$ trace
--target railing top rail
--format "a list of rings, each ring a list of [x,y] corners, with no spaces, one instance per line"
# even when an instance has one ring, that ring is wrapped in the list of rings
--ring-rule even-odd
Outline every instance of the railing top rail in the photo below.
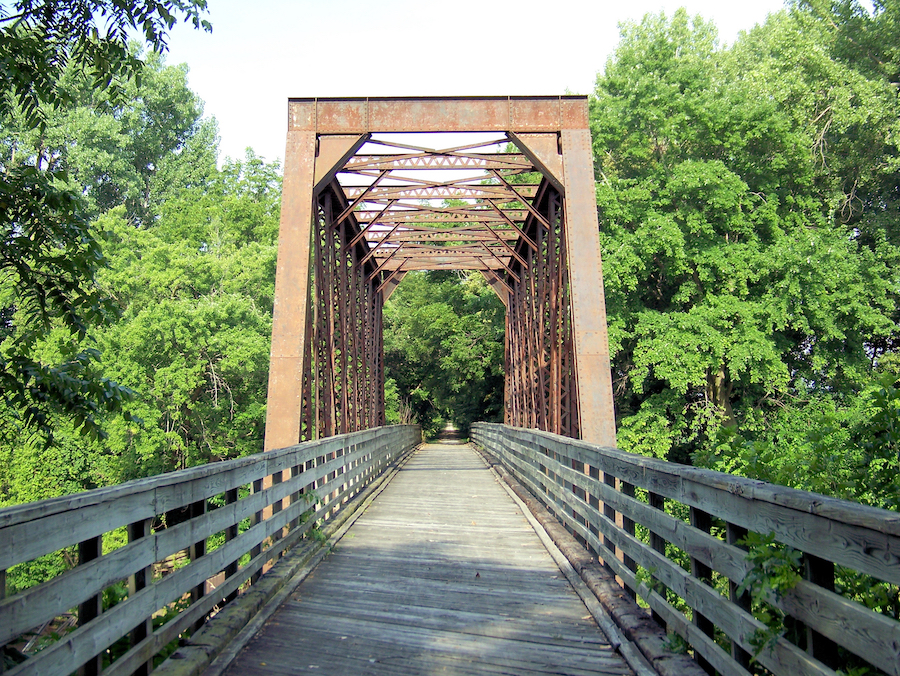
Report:
[[[621,465],[611,472],[620,478],[657,493],[701,508],[706,507],[691,488],[692,484],[700,485],[732,495],[768,503],[850,525],[871,529],[888,535],[900,537],[900,513],[819,494],[710,470],[688,466],[624,451],[533,429],[511,427],[497,423],[474,423],[478,426],[502,428],[523,438],[546,441],[549,446],[559,448],[563,446],[583,451],[586,455],[580,459],[593,466],[602,467],[603,458],[615,461]]]
[[[117,499],[212,477],[255,466],[259,468],[259,478],[272,474],[276,469],[269,469],[266,465],[274,465],[287,456],[301,452],[323,451],[310,457],[328,452],[372,438],[385,428],[379,427],[357,432],[349,433],[302,443],[292,446],[240,458],[197,466],[145,478],[136,479],[113,486],[99,488],[59,497],[21,504],[0,509],[0,529],[21,523],[75,509],[108,503]]]
[[[16,578],[0,599],[0,646],[34,630],[41,633],[48,623],[77,609],[78,629],[60,638],[47,637],[49,644],[8,672],[17,675],[65,676],[86,663],[88,673],[129,674],[152,664],[153,657],[189,629],[198,629],[209,613],[234,599],[288,549],[333,518],[393,462],[416,446],[422,438],[418,426],[389,426],[333,437],[226,462],[216,463],[73,496],[3,510],[4,527],[0,528],[0,572]],[[72,547],[64,571],[17,568],[42,556]],[[102,602],[105,592],[128,579],[128,595],[106,608]],[[132,646],[123,655],[107,650],[130,633]],[[263,585],[258,598],[274,593],[278,586]],[[161,626],[152,621],[163,611],[167,619]],[[289,469],[265,484],[263,477]],[[101,667],[106,655],[114,659],[108,669]],[[124,527],[127,532],[104,537]]]
[[[344,448],[365,443],[390,433],[391,427],[380,427],[326,438],[228,461],[217,462],[143,479],[134,480],[118,485],[11,507],[0,510],[0,541],[9,546],[0,548],[0,571],[23,560],[37,557],[109,531],[117,527],[183,508],[196,502],[258,480]],[[43,535],[35,539],[36,528]]]

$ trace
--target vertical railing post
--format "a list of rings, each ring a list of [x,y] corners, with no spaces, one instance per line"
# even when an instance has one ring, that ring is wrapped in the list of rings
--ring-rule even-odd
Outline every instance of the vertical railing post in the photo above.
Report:
[[[88,598],[79,605],[78,612],[78,627],[84,626],[102,613],[102,593]],[[83,565],[102,556],[102,535],[84,540],[78,544],[78,564]],[[79,668],[78,672],[79,676],[98,676],[102,670],[102,653],[92,657]]]
[[[192,544],[189,549],[189,556],[191,563],[206,555],[206,540],[204,539]],[[190,504],[189,515],[190,519],[194,519],[202,516],[207,512],[207,503],[205,499]],[[191,591],[191,604],[198,602],[206,594],[206,581],[205,579]],[[201,617],[192,627],[194,632],[198,629],[205,623],[205,617]]]
[[[251,519],[251,527],[254,527],[262,523],[264,510],[262,509],[256,511]],[[257,494],[263,492],[263,479],[258,479],[253,481],[252,486],[252,493]],[[262,553],[262,539],[260,543],[254,546],[250,551],[251,559],[255,558]],[[261,569],[250,577],[250,585],[256,583],[261,575]]]
[[[0,571],[0,602],[6,598],[6,583],[7,573],[5,568]],[[5,671],[5,660],[0,659],[0,674],[3,674]]]
[[[295,506],[302,498],[302,490],[299,488],[290,495],[290,505]],[[293,465],[290,470],[290,475],[292,479],[298,477],[302,471],[302,465]],[[301,521],[299,515],[290,521],[288,528],[292,531],[296,529]]]
[[[599,471],[596,467],[582,463],[577,463],[573,459],[572,464],[573,468],[582,473],[586,473],[592,480],[599,481]],[[590,506],[599,511],[600,501],[598,497],[592,493],[582,494],[578,496],[587,501]],[[599,529],[589,523],[586,518],[581,521],[595,536],[600,537]],[[576,535],[576,537],[582,545],[589,549],[593,548],[580,536]],[[594,552],[594,554],[599,556],[601,552]],[[573,492],[575,488],[573,485]]]
[[[236,520],[234,523],[225,529],[225,543],[229,542],[235,539],[239,534],[239,524]],[[238,572],[239,563],[239,559],[236,559],[227,565],[224,570],[225,579],[227,580]],[[225,492],[226,505],[231,505],[238,502],[238,489],[234,488]],[[234,590],[224,599],[224,603],[229,603],[235,599],[238,594],[238,590]]]
[[[616,527],[617,514],[613,506],[606,502],[603,503],[603,514],[610,522],[612,527]],[[612,474],[603,471],[603,483],[612,490],[616,490],[616,479]],[[604,546],[610,551],[612,556],[616,557],[616,548],[613,540],[609,538],[604,538]]]
[[[139,591],[147,587],[151,583],[152,566],[147,566],[128,577],[128,593],[131,598]],[[144,519],[127,525],[127,535],[129,543],[135,542],[151,534],[151,519]],[[152,617],[148,616],[132,629],[130,635],[130,644],[133,648],[152,634]],[[152,659],[138,666],[131,676],[148,676],[152,669]]]
[[[622,514],[623,530],[629,535],[635,537],[635,521]],[[633,498],[635,497],[635,489],[633,484],[626,482],[620,480],[620,490],[623,495]],[[624,566],[634,574],[637,570],[637,563],[633,558],[624,553],[623,560]],[[626,584],[625,589],[628,595],[634,600],[636,599],[636,590]]]
[[[711,532],[712,519],[710,514],[691,506],[690,511],[690,520],[692,526],[706,533]],[[694,557],[690,557],[692,576],[703,582],[712,585],[712,568]],[[715,628],[713,622],[692,607],[693,624],[703,633],[711,638],[715,636]],[[701,655],[695,651],[695,659],[701,668],[710,675],[715,674],[715,668]]]
[[[835,592],[835,570],[834,563],[805,552],[803,556],[805,577],[810,582],[830,592]],[[836,643],[818,632],[807,626],[807,652],[813,657],[824,664],[835,669],[838,669],[838,655]]]
[[[729,580],[729,597],[732,603],[748,613],[752,614],[751,596],[749,591],[738,594],[739,582]],[[747,529],[728,522],[726,526],[726,540],[728,544],[747,550],[747,546],[739,543],[748,535]],[[731,640],[731,656],[741,666],[749,670],[752,655],[740,646],[736,641]]]
[[[649,534],[651,548],[660,554],[665,558],[666,552],[666,540],[651,529]],[[651,492],[648,495],[648,502],[650,507],[661,511],[665,511],[665,498],[658,494]],[[667,624],[664,618],[656,611],[651,609],[651,614],[652,618],[663,630],[667,630]]]
[[[283,500],[280,499],[273,502],[271,506],[271,514],[264,514],[265,518],[271,518],[282,511],[283,507]],[[271,477],[271,485],[273,488],[277,485],[283,483],[283,471],[277,471]],[[272,535],[271,544],[273,544],[282,538],[283,532],[279,531]],[[270,561],[269,565],[275,562]]]

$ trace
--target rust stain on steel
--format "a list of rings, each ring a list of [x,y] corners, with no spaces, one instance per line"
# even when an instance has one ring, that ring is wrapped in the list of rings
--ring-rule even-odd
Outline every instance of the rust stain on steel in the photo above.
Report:
[[[581,414],[581,439],[607,446],[615,446],[615,429],[605,306],[594,182],[590,131],[584,130],[562,130],[562,144],[566,183],[566,224],[575,344],[575,358]]]
[[[556,189],[563,193],[565,192],[563,166],[559,145],[559,138],[557,134],[549,134],[511,133],[511,137],[518,146],[553,184]]]
[[[484,132],[490,131],[553,132],[563,129],[588,128],[586,96],[557,96],[553,97],[487,97],[453,98],[417,97],[289,99],[289,128],[313,131],[322,134],[337,134],[379,132],[452,132],[461,131]]]
[[[310,238],[312,216],[315,151],[315,133],[289,131],[286,148],[277,267],[267,406],[265,448],[271,450],[299,443],[299,420],[301,405],[301,388],[308,289],[309,284]]]
[[[384,423],[384,362],[382,348],[382,304],[410,270],[479,270],[507,307],[505,415],[508,423],[614,445],[615,435],[586,96],[538,97],[291,99],[277,281],[266,449]],[[413,141],[389,134],[396,132],[486,132],[475,141],[468,135],[449,147],[429,147],[436,135]],[[536,184],[532,172],[544,177]]]
[[[318,137],[317,157],[315,167],[315,190],[318,191],[333,180],[337,172],[359,149],[367,139],[366,135],[356,134],[358,135],[338,135],[322,136]]]

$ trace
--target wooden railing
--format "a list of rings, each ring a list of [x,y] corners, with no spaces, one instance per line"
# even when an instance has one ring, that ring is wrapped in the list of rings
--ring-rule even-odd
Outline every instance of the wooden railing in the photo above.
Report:
[[[755,660],[772,673],[785,676],[832,675],[853,665],[866,664],[892,676],[900,675],[900,621],[860,604],[840,587],[879,588],[883,599],[872,604],[895,613],[900,601],[900,514],[762,482],[649,458],[533,430],[481,423],[472,426],[471,439],[498,460],[613,571],[630,594],[637,595],[666,629],[682,637],[706,672],[745,676],[757,667],[750,662],[762,642]],[[781,622],[769,627],[756,617],[764,611]],[[756,583],[755,595],[740,585],[749,574]],[[771,578],[789,578],[793,566],[795,579],[785,588]],[[759,557],[748,560],[747,542]],[[782,567],[765,568],[768,562],[781,562]],[[766,582],[776,584],[766,592]]]
[[[200,626],[211,612],[232,600],[261,575],[265,568],[382,472],[388,464],[421,441],[420,429],[414,426],[393,426],[333,437],[249,457],[207,465],[83,493],[0,510],[0,630],[0,647],[68,616],[77,618],[77,628],[56,638],[44,637],[47,647],[7,671],[6,675],[66,676],[78,669],[84,674],[142,674],[152,671],[153,658],[187,630]],[[5,593],[15,565],[65,553],[78,565],[32,588]],[[103,610],[104,589],[128,583],[127,597]],[[127,530],[127,544],[109,551],[110,533],[121,534]],[[110,665],[111,645],[127,644]],[[172,619],[154,628],[154,618],[162,614]]]

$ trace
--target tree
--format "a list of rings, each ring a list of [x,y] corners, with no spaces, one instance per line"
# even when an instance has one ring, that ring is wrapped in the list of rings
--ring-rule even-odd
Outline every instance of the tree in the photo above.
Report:
[[[250,152],[242,161],[229,161],[210,176],[206,185],[185,188],[159,206],[159,213],[151,227],[134,225],[123,204],[98,217],[96,226],[108,234],[105,247],[109,264],[97,273],[96,284],[122,308],[117,320],[93,331],[96,348],[115,357],[104,364],[107,376],[138,393],[130,407],[141,423],[101,411],[96,417],[108,435],[104,439],[86,440],[66,429],[66,416],[54,411],[49,420],[57,430],[55,447],[49,453],[43,444],[21,439],[0,444],[0,504],[12,504],[70,493],[214,461],[256,453],[262,448],[280,202],[280,178],[277,164],[266,164]],[[37,344],[38,356],[49,360],[69,340],[66,333],[55,327]],[[48,462],[49,457],[65,458],[65,462]]]
[[[139,77],[143,67],[141,60],[127,48],[130,31],[138,31],[154,52],[161,53],[167,49],[168,32],[182,16],[196,28],[211,31],[211,24],[202,17],[207,7],[206,0],[132,0],[128,2],[113,0],[91,0],[85,3],[66,0],[18,0],[9,7],[0,5],[0,68],[7,91],[0,101],[0,116],[6,117],[13,109],[21,108],[31,127],[42,127],[48,110],[69,103],[69,96],[59,85],[67,67],[73,66],[90,77],[93,89],[109,92],[114,101],[121,101],[125,96],[124,83]]]
[[[465,274],[442,271],[409,273],[384,307],[384,341],[389,421],[395,422],[401,400],[427,433],[435,433],[443,422],[452,422],[465,433],[472,421],[502,419],[504,307],[478,273]]]
[[[187,188],[161,206],[158,220],[149,228],[135,228],[119,209],[103,217],[104,228],[111,232],[110,267],[98,276],[98,282],[116,296],[123,310],[121,319],[97,335],[104,352],[117,355],[109,371],[120,382],[140,392],[140,399],[132,406],[145,423],[139,427],[126,421],[108,420],[110,438],[102,444],[122,461],[122,480],[255,453],[262,449],[280,206],[280,181],[277,164],[266,164],[249,151],[243,161],[227,161],[204,188]]]
[[[101,433],[95,417],[101,409],[118,410],[132,397],[130,391],[100,376],[97,349],[85,344],[90,325],[101,323],[116,313],[113,304],[101,293],[93,280],[104,263],[97,232],[91,228],[78,190],[72,190],[68,173],[47,163],[53,154],[44,141],[50,117],[72,102],[71,90],[66,87],[66,72],[83,73],[91,79],[93,91],[103,92],[114,105],[125,99],[128,82],[137,80],[144,66],[136,53],[127,47],[128,31],[138,28],[153,51],[164,51],[168,32],[180,16],[209,31],[209,23],[200,17],[206,8],[206,0],[139,0],[127,3],[110,0],[83,2],[22,0],[0,7],[0,71],[3,83],[0,95],[0,119],[5,130],[13,119],[23,120],[25,129],[37,131],[38,142],[34,152],[19,152],[15,138],[7,137],[0,165],[0,303],[4,323],[0,335],[0,389],[7,405],[4,432],[16,434],[17,421],[52,438],[49,413],[64,410],[84,433],[95,436]],[[39,359],[35,347],[55,326],[63,326],[73,338],[52,363]]]
[[[788,27],[776,41],[792,55],[781,61],[773,47],[768,61],[747,45],[766,41],[793,19],[779,14],[727,52],[719,49],[713,26],[680,10],[670,20],[661,14],[624,27],[621,44],[598,80],[592,108],[601,238],[603,248],[620,443],[624,448],[681,461],[713,441],[720,424],[754,432],[766,428],[766,418],[810,391],[854,392],[870,375],[872,346],[892,336],[895,287],[891,249],[863,246],[850,224],[841,220],[837,186],[824,172],[808,113],[802,121],[778,87],[804,93],[814,76],[796,75],[795,55],[810,54],[809,62],[820,57],[813,40]],[[832,60],[821,58],[816,76],[828,75],[824,88],[837,87],[848,74]],[[852,125],[853,109],[836,112],[833,125]],[[862,95],[870,85],[852,77],[850,82]]]

